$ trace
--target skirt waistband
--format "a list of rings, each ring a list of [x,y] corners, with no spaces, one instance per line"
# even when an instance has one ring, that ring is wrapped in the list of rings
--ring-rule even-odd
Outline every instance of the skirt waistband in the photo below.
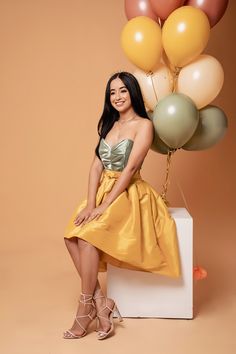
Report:
[[[106,177],[111,178],[118,179],[122,172],[122,171],[113,170],[105,169],[103,171],[103,175]],[[131,181],[132,180],[135,180],[142,179],[140,172],[140,170],[137,170],[132,177]]]

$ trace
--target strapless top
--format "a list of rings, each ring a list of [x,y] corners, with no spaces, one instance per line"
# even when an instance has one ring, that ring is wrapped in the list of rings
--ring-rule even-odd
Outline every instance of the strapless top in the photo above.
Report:
[[[119,142],[112,146],[111,146],[102,138],[99,145],[99,154],[101,158],[103,165],[105,169],[120,171],[122,171],[126,165],[127,164],[130,153],[131,152],[134,141],[130,139],[123,139]]]

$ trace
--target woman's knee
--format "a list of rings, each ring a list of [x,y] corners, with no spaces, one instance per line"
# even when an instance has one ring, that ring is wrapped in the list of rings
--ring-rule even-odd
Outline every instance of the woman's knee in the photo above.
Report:
[[[89,243],[85,240],[78,238],[78,247],[81,249],[83,249],[87,247],[91,246],[90,243]]]
[[[76,243],[76,245],[78,241],[77,237],[73,237],[69,238],[64,237],[64,239],[66,246],[69,246]]]

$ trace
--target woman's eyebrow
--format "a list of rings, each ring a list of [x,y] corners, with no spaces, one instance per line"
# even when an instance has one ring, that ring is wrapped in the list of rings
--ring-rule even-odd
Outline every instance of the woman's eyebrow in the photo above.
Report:
[[[122,86],[120,87],[119,88],[119,89],[126,88],[126,86]],[[112,89],[109,91],[114,91],[116,89]]]

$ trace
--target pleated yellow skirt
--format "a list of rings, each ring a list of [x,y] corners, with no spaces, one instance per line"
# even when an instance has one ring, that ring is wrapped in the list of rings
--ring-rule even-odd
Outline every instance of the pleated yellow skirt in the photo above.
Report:
[[[145,181],[142,179],[139,169],[134,175],[128,187],[110,204],[102,215],[86,224],[77,226],[73,223],[76,216],[86,205],[88,199],[84,199],[76,208],[65,230],[64,237],[66,238],[77,237],[87,241],[96,247],[99,251],[100,258],[99,263],[99,272],[107,271],[107,263],[123,268],[156,273],[176,278],[180,276],[180,261],[178,243],[175,220],[170,215],[167,207],[160,195]],[[96,206],[103,202],[107,195],[111,190],[119,176],[123,172],[105,169],[104,168],[100,181],[96,197]]]

